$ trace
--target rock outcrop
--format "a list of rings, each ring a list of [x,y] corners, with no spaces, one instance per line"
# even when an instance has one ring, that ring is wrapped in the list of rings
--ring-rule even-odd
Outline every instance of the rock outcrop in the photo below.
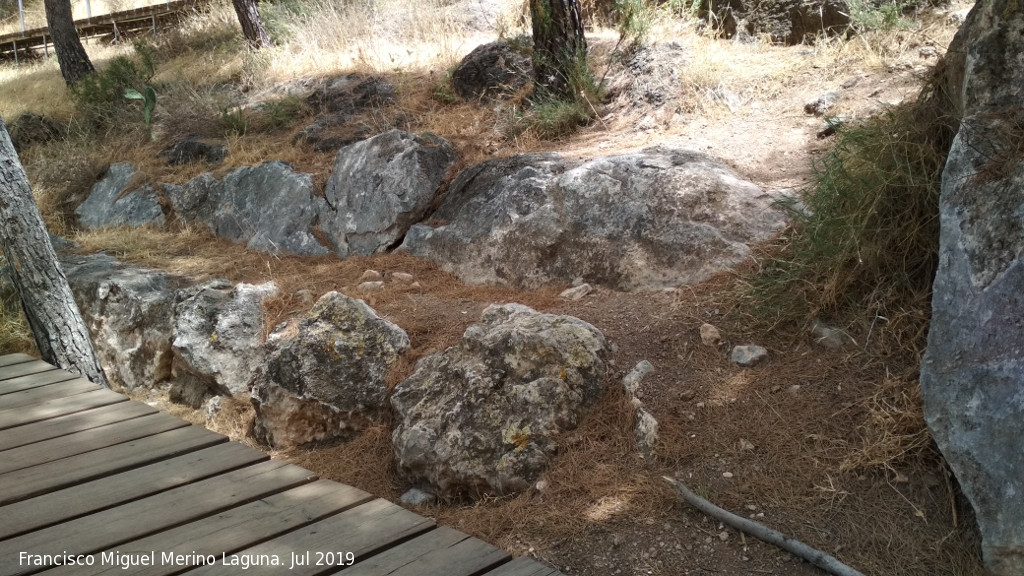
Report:
[[[464,99],[490,98],[511,95],[525,86],[532,79],[532,63],[530,57],[507,40],[499,40],[478,46],[462,59],[452,74],[451,79],[452,86],[457,94]]]
[[[1024,160],[1018,152],[1024,123],[1024,66],[1018,56],[1024,52],[1024,12],[1008,0],[976,4],[952,44],[945,79],[963,117],[941,180],[939,265],[933,288],[932,317],[921,377],[926,422],[974,509],[981,535],[985,564],[997,576],[1024,576],[1024,452],[1021,448],[1021,434],[1024,429],[1024,187]]]
[[[125,192],[137,175],[134,169],[128,162],[111,164],[105,175],[93,187],[88,197],[75,211],[80,225],[88,229],[119,226],[163,225],[165,218],[156,192],[151,186],[144,186]]]
[[[172,375],[175,381],[171,391],[171,400],[198,408],[210,396],[221,394],[238,395],[248,394],[253,376],[266,359],[263,344],[264,332],[263,301],[277,294],[277,286],[272,282],[257,286],[243,283],[233,287],[227,282],[215,280],[189,290],[175,308]]]
[[[314,196],[312,175],[296,172],[286,163],[276,161],[234,170],[219,181],[210,173],[205,173],[180,186],[165,184],[164,188],[178,217],[187,222],[198,222],[205,225],[216,235],[245,244],[252,249],[269,253],[286,252],[309,255],[327,254],[328,250],[310,232],[316,220],[321,200]]]
[[[397,326],[381,318],[363,301],[349,298],[336,292],[330,292],[320,298],[309,313],[294,326],[283,325],[268,338],[266,366],[255,379],[252,398],[256,413],[255,434],[274,447],[290,446],[336,437],[347,431],[360,429],[370,422],[379,421],[387,406],[387,374],[410,344],[407,334]]]
[[[749,243],[771,238],[786,224],[783,214],[772,206],[772,199],[751,183],[743,180],[722,163],[702,153],[656,147],[640,153],[594,159],[586,162],[570,161],[551,154],[535,154],[488,161],[465,170],[453,182],[431,220],[444,223],[436,227],[417,223],[407,234],[401,249],[435,261],[467,283],[505,285],[527,289],[581,278],[588,283],[623,290],[660,288],[701,281],[749,258]]]
[[[91,255],[60,254],[60,262],[84,319],[89,328],[97,354],[111,383],[126,390],[151,387],[171,377],[172,350],[171,345],[175,304],[179,291],[189,284],[188,280],[163,273],[128,266],[108,255],[100,253]]]
[[[339,151],[327,187],[319,218],[321,229],[331,240],[339,256],[368,255],[381,252],[401,241],[409,227],[422,218],[456,158],[453,146],[444,139],[428,134],[421,137],[398,130],[394,130],[347,146]]]
[[[484,311],[481,323],[468,327],[459,345],[420,360],[413,375],[396,387],[391,399],[398,421],[392,437],[400,467],[414,483],[431,485],[431,492],[446,498],[512,493],[525,489],[534,482],[556,454],[555,435],[575,428],[603,391],[608,347],[601,332],[577,318],[539,313],[519,304],[491,305]]]
[[[698,8],[698,17],[708,21],[714,27],[722,31],[728,39],[741,35],[749,38],[765,34],[769,35],[772,41],[789,45],[801,44],[817,35],[836,35],[846,33],[850,25],[849,8],[845,0],[772,0],[765,2],[749,0],[702,0]]]

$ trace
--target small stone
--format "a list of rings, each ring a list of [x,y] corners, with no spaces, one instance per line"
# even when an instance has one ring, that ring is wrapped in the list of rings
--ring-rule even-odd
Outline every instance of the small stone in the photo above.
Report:
[[[768,352],[765,348],[757,345],[743,345],[734,347],[730,357],[731,361],[741,366],[747,367],[755,365],[767,357]]]
[[[842,82],[840,86],[844,89],[848,89],[853,87],[859,82],[860,78],[859,76],[853,76],[848,78]]]
[[[814,343],[829,349],[841,349],[851,344],[855,344],[852,338],[843,331],[823,323],[820,320],[816,319],[812,322],[811,333]]]
[[[364,271],[358,280],[360,283],[365,282],[371,282],[378,281],[382,280],[383,276],[379,271],[369,269]]]
[[[592,288],[589,284],[586,283],[567,289],[560,293],[559,297],[565,300],[572,301],[578,301],[592,292]]]
[[[304,305],[310,305],[314,302],[314,298],[312,292],[306,289],[302,289],[295,292],[295,296],[299,298]]]
[[[793,385],[789,387],[789,392],[793,393],[797,393],[801,389],[801,385]]]
[[[804,112],[816,116],[821,116],[835,104],[842,96],[836,92],[828,92],[808,101],[804,105]]]
[[[434,504],[437,500],[435,495],[417,488],[411,488],[401,496],[401,501],[408,505],[425,505]]]
[[[733,478],[734,476],[734,474],[730,472],[725,472],[721,475],[725,478]]]
[[[222,407],[222,397],[218,395],[212,397],[203,404],[203,412],[206,420],[208,421],[213,419],[220,411]]]
[[[366,281],[368,282],[363,282],[358,285],[357,289],[364,292],[368,292],[377,291],[383,288],[385,282],[381,281]]]
[[[549,485],[547,481],[545,480],[540,480],[535,484],[535,488],[538,492],[542,492],[547,489]]]
[[[755,448],[754,444],[749,441],[745,439],[740,439],[739,443],[741,451],[753,451]]]
[[[408,284],[412,283],[414,279],[413,275],[405,272],[394,272],[391,276],[393,280],[403,283]]]
[[[723,542],[727,541],[729,539],[729,535],[727,531],[723,531],[718,534],[718,536],[719,540]]]
[[[699,331],[702,343],[709,346],[716,346],[721,340],[721,335],[719,330],[713,324],[705,323],[700,326]]]
[[[419,282],[418,281],[411,283],[409,287],[413,289],[421,289],[421,286]]]
[[[636,394],[643,378],[654,371],[654,367],[648,360],[642,360],[622,379],[622,384],[625,390],[632,394]]]

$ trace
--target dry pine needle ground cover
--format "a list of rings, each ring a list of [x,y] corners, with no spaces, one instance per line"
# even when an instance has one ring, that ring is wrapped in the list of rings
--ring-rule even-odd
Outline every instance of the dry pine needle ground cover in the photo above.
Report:
[[[489,103],[449,101],[437,96],[447,68],[483,39],[450,28],[444,19],[413,12],[402,16],[419,27],[404,35],[334,7],[322,26],[353,31],[343,39],[305,28],[283,46],[256,56],[231,48],[236,26],[227,3],[178,33],[174,56],[161,64],[158,76],[172,86],[157,108],[156,142],[148,142],[141,129],[88,142],[65,141],[32,148],[22,156],[50,228],[74,237],[83,252],[105,250],[127,261],[195,277],[278,283],[281,295],[267,303],[267,329],[310,308],[295,291],[308,289],[315,298],[332,289],[361,298],[409,333],[413,347],[390,377],[394,384],[409,374],[418,358],[453,345],[489,303],[518,302],[546,312],[575,315],[597,326],[615,347],[606,395],[578,429],[560,438],[561,452],[537,489],[512,497],[420,507],[417,511],[520,554],[532,554],[571,575],[650,574],[818,574],[814,568],[682,506],[660,476],[671,474],[714,503],[793,535],[869,574],[982,574],[974,521],[924,429],[916,377],[919,360],[912,351],[884,353],[858,345],[839,352],[815,347],[804,333],[761,329],[749,313],[746,275],[758,265],[696,285],[650,294],[599,290],[577,303],[556,298],[563,285],[532,292],[466,285],[431,264],[402,254],[357,258],[274,257],[253,253],[192,227],[76,232],[71,216],[77,202],[111,161],[131,161],[153,182],[183,182],[203,167],[168,169],[156,156],[169,137],[224,120],[209,99],[212,83],[226,81],[257,90],[294,77],[354,71],[382,74],[400,89],[395,106],[368,112],[357,121],[381,129],[405,117],[409,131],[433,131],[456,144],[462,166],[515,153],[546,150],[582,157],[639,149],[657,143],[703,149],[772,192],[806,183],[813,161],[829,144],[814,137],[822,121],[802,114],[803,101],[848,83],[836,112],[860,117],[911,96],[954,30],[940,19],[917,27],[792,48],[727,42],[695,31],[692,20],[664,18],[651,38],[655,60],[650,68],[610,58],[615,35],[598,29],[591,38],[595,67],[613,89],[598,121],[569,138],[545,142],[529,132],[507,136],[508,111]],[[274,453],[328,477],[395,500],[407,486],[395,469],[387,422],[346,441]],[[325,181],[334,156],[290,145],[292,136],[310,118],[301,112],[288,125],[226,136],[230,160],[217,171],[273,159],[285,160]],[[0,69],[0,111],[6,119],[37,101],[41,112],[70,119],[75,109],[62,92],[53,62],[18,70]],[[661,444],[645,457],[634,450],[632,412],[619,383],[623,375],[643,358],[657,369],[643,381],[640,396],[660,424]],[[166,404],[157,392],[139,398],[244,441],[253,415],[247,402],[232,402],[210,423],[194,412]],[[367,269],[414,274],[420,288],[391,283],[371,295],[357,292],[358,277]],[[739,368],[727,359],[731,344],[757,343],[770,349],[769,361],[752,368]],[[726,342],[714,347],[701,344],[697,328],[706,321],[718,326]],[[100,64],[118,50],[94,47]],[[522,26],[512,14],[500,27]]]

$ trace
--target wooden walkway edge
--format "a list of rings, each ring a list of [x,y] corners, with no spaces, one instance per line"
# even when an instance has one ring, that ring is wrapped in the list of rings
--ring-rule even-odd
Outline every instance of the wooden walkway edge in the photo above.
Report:
[[[156,576],[161,575],[290,574],[311,576],[341,572],[345,576],[563,576],[558,571],[527,558],[511,559],[509,553],[348,485],[316,478],[313,473],[167,415],[23,354],[0,356],[0,576],[42,574]]]

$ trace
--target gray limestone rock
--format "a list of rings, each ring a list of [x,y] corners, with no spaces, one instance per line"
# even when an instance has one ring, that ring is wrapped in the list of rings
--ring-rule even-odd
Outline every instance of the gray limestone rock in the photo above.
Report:
[[[263,344],[264,330],[263,301],[277,294],[277,286],[272,282],[257,286],[243,283],[235,286],[220,280],[214,280],[190,290],[176,306],[174,325],[172,374],[175,380],[174,394],[177,399],[197,408],[210,396],[218,394],[237,395],[247,394],[254,374],[266,359]]]
[[[88,229],[121,226],[163,225],[165,219],[156,191],[148,185],[137,188],[125,194],[125,188],[130,185],[136,173],[133,167],[126,163],[116,163],[111,165],[101,180],[94,185],[88,197],[75,211],[79,224]]]
[[[379,253],[401,241],[409,227],[422,218],[456,158],[455,150],[450,143],[433,135],[418,136],[397,130],[393,130],[347,146],[339,151],[327,187],[319,218],[321,228],[333,243],[336,251],[342,257]]]
[[[556,435],[575,428],[603,391],[608,347],[600,331],[577,318],[538,313],[520,304],[489,305],[479,323],[468,327],[459,345],[421,359],[413,375],[396,387],[391,398],[397,421],[392,437],[400,468],[415,482],[424,483],[442,498],[515,493],[532,485],[557,453]]]
[[[639,153],[578,162],[543,153],[489,161],[464,170],[453,182],[432,218],[441,225],[417,224],[410,229],[401,248],[419,256],[433,260],[468,283],[502,285],[530,289],[557,282],[569,282],[581,276],[588,283],[622,290],[653,289],[700,281],[749,259],[749,243],[772,238],[786,223],[769,196],[718,161],[702,153],[656,147]]]
[[[741,366],[747,367],[755,365],[767,358],[768,352],[764,347],[756,345],[742,345],[734,347],[730,355],[731,361]]]
[[[350,298],[336,292],[329,292],[294,326],[286,326],[272,334],[267,345],[269,351],[265,368],[257,376],[251,398],[256,412],[255,434],[275,447],[293,446],[317,440],[330,439],[380,420],[387,407],[387,374],[410,344],[408,336],[401,328],[381,318],[363,301]]]
[[[940,235],[939,264],[933,288],[932,317],[921,373],[925,417],[934,438],[973,507],[982,538],[982,549],[987,569],[999,576],[1024,576],[1024,450],[1020,447],[1024,426],[1024,163],[1017,153],[1024,110],[1024,67],[1018,55],[1024,52],[1024,13],[1008,0],[976,4],[951,46],[948,78],[964,117],[944,169],[940,202]]]
[[[308,255],[327,254],[328,250],[318,242],[311,232],[322,201],[314,196],[312,175],[294,172],[287,163],[275,161],[256,166],[236,169],[219,182],[211,173],[204,173],[181,186],[169,185],[164,186],[174,210],[183,221],[203,223],[216,235],[238,242],[246,243],[249,248],[268,253],[283,252]]]
[[[532,79],[533,69],[530,56],[507,40],[500,40],[478,46],[463,58],[452,73],[451,80],[453,88],[460,97],[467,99],[507,96],[513,94],[523,87]]]

